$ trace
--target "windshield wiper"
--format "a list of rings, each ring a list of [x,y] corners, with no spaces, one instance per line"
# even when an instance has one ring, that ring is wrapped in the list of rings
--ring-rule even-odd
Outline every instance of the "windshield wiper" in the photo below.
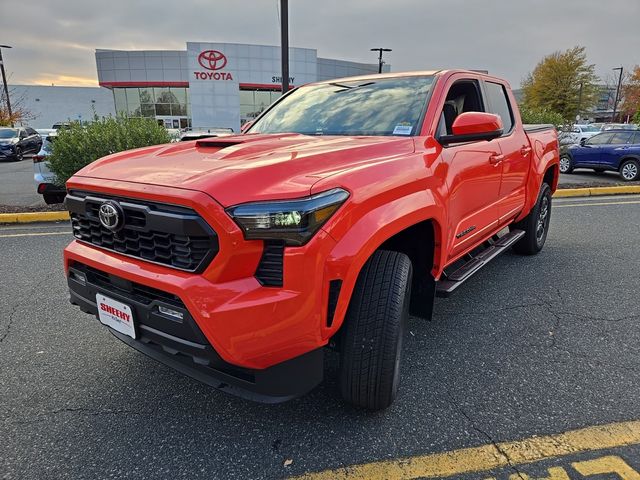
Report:
[[[372,82],[368,82],[358,85],[348,85],[336,82],[330,82],[329,85],[330,85],[342,88],[346,90],[351,90],[357,88],[363,87],[375,84],[375,82],[371,81]]]

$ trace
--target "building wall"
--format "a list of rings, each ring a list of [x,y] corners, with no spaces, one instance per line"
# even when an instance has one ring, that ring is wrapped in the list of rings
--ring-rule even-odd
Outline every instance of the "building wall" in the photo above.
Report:
[[[317,58],[317,80],[320,81],[352,76],[372,74],[378,74],[378,64],[369,64],[324,58]],[[390,72],[390,65],[386,64],[383,67],[383,72]]]
[[[112,84],[138,82],[142,83],[155,82],[187,82],[188,63],[186,51],[164,51],[159,50],[137,51],[109,50],[95,50],[98,78],[100,84]]]
[[[251,120],[280,95],[272,93],[280,91],[281,79],[281,58],[279,46],[254,45],[216,42],[187,42],[187,51],[142,51],[96,50],[96,61],[99,85],[113,89],[120,109],[125,103],[129,115],[153,116],[162,122],[188,122],[195,128],[230,128],[239,132],[241,121]],[[377,73],[378,65],[323,58],[318,58],[316,49],[291,47],[289,51],[290,85],[297,86],[320,80]],[[158,107],[143,110],[137,106],[142,100],[142,90],[163,88],[170,89],[187,88],[188,107],[186,116],[177,120],[171,109],[171,116],[158,114]],[[224,56],[224,60],[213,64],[202,55],[211,53]],[[133,99],[134,109],[129,106],[129,93]],[[384,71],[390,71],[390,65],[384,65]]]
[[[20,101],[26,110],[34,115],[35,119],[28,122],[29,126],[36,128],[50,128],[54,123],[71,120],[91,120],[95,113],[99,116],[115,115],[114,101],[112,92],[108,88],[94,87],[39,86],[33,85],[10,85],[11,95],[15,102]]]

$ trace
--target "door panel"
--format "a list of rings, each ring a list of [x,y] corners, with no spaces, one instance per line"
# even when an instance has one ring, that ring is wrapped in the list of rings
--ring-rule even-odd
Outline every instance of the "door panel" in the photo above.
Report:
[[[480,142],[450,147],[442,150],[443,159],[448,166],[449,208],[448,223],[449,253],[449,260],[457,256],[476,242],[478,238],[497,226],[498,220],[498,202],[502,171],[501,163],[494,163],[490,157],[501,154],[498,142],[494,140],[490,142]]]
[[[533,155],[532,149],[529,145],[529,140],[523,130],[519,129],[509,136],[501,138],[497,140],[501,148],[502,153],[504,157],[502,167],[502,178],[499,195],[499,219],[501,223],[508,220],[521,211],[524,206],[526,199],[526,184],[530,168],[532,155]]]
[[[617,132],[612,137],[609,144],[602,146],[599,161],[603,168],[607,167],[617,169],[621,158],[628,152],[630,143],[633,137],[634,133],[632,130],[627,132]]]

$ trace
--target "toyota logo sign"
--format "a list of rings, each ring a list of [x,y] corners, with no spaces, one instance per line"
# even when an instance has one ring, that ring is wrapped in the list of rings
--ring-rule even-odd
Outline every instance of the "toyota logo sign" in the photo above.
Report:
[[[119,205],[114,202],[108,201],[101,204],[99,208],[98,215],[101,225],[110,230],[115,232],[123,226],[124,218],[124,214]]]
[[[198,63],[204,68],[208,70],[220,70],[225,67],[227,63],[227,59],[225,55],[221,52],[216,50],[205,50],[200,53],[198,57]]]

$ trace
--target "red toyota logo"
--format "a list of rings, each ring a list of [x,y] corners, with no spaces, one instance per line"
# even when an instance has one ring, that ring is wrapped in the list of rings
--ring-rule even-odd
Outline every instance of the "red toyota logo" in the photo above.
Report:
[[[221,52],[216,50],[205,50],[200,53],[198,57],[198,61],[201,66],[206,69],[211,70],[219,70],[225,67],[227,63],[227,59],[225,55]]]

